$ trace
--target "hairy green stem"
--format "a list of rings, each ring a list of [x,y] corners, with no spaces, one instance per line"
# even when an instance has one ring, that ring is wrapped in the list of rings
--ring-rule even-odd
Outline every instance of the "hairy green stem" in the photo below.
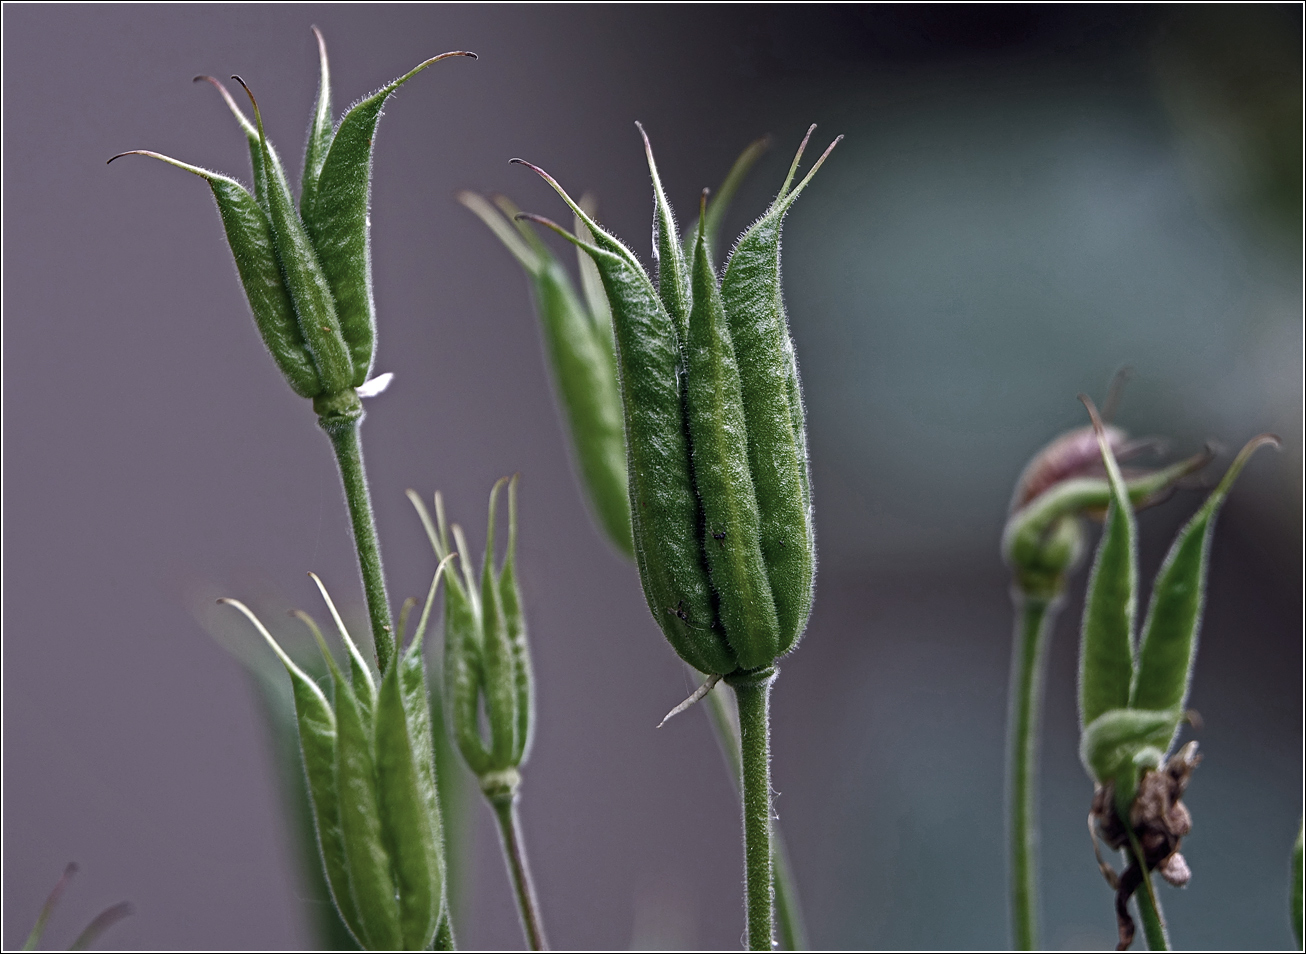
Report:
[[[357,415],[346,418],[320,418],[319,422],[330,438],[336,455],[350,517],[368,609],[378,666],[382,673],[386,672],[395,651],[395,641],[380,551],[366,475],[360,437],[360,426],[363,415],[360,408]]]
[[[769,717],[770,688],[775,677],[775,668],[768,667],[726,678],[736,693],[740,725],[745,863],[747,934],[749,949],[769,951],[774,948],[775,896],[772,841],[772,797],[770,780]]]
[[[780,950],[803,951],[808,945],[806,930],[796,883],[789,860],[787,848],[778,820],[773,820],[772,830],[777,932]],[[742,768],[740,758],[740,743],[738,727],[728,699],[721,686],[709,693],[706,699],[708,716],[738,794],[742,795]]]
[[[524,933],[531,950],[540,951],[549,949],[539,912],[539,906],[521,835],[519,821],[516,810],[516,798],[514,793],[500,797],[492,798],[491,802],[499,827],[505,858],[518,904]]]
[[[1046,645],[1058,604],[1057,598],[1028,594],[1014,587],[1012,595],[1017,617],[1009,689],[1008,797],[1009,815],[1011,909],[1014,947],[1018,950],[1034,950],[1037,946],[1037,773],[1040,718]]]

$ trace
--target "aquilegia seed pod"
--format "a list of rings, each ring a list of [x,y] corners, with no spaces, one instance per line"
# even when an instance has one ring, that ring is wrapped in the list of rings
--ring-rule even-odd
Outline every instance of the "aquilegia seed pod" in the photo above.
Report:
[[[381,110],[388,97],[413,76],[441,58],[476,55],[458,50],[431,58],[350,108],[333,129],[331,118],[329,72],[324,40],[314,27],[319,46],[321,76],[318,97],[310,123],[299,206],[295,205],[281,160],[264,133],[261,115],[251,93],[255,122],[249,121],[221,82],[202,76],[220,91],[249,140],[253,169],[254,195],[229,177],[152,152],[137,149],[127,153],[152,156],[204,178],[212,189],[254,318],[263,340],[295,393],[315,400],[315,409],[328,425],[333,416],[357,417],[361,409],[354,389],[367,383],[374,362],[376,329],[372,294],[368,210],[372,142]]]
[[[533,709],[533,678],[523,610],[515,572],[517,518],[516,477],[496,482],[490,496],[486,549],[479,582],[469,561],[464,558],[469,552],[461,527],[447,525],[441,494],[435,494],[436,519],[433,523],[419,496],[412,489],[407,492],[423,523],[438,559],[443,563],[456,555],[461,561],[463,580],[454,572],[445,577],[445,619],[444,691],[448,723],[464,760],[490,798],[512,798],[519,780],[517,771],[530,751]],[[494,567],[497,497],[505,482],[508,486],[508,539],[504,560],[497,572]],[[480,712],[483,707],[489,730],[488,745],[481,732]],[[458,551],[450,550],[450,530]]]
[[[1135,521],[1130,496],[1106,429],[1092,404],[1085,397],[1109,485],[1109,508],[1091,574],[1081,628],[1079,686],[1081,730],[1080,757],[1097,788],[1090,819],[1094,831],[1112,847],[1130,846],[1131,864],[1118,879],[1104,864],[1103,871],[1116,890],[1120,943],[1127,948],[1135,930],[1125,904],[1153,867],[1174,883],[1184,883],[1191,874],[1178,850],[1192,823],[1180,799],[1197,762],[1195,741],[1170,756],[1184,713],[1196,658],[1197,640],[1205,593],[1208,556],[1217,513],[1252,453],[1262,445],[1280,443],[1273,435],[1259,435],[1244,446],[1217,487],[1177,535],[1155,579],[1140,639],[1135,637],[1138,580]]]
[[[806,138],[775,201],[763,216],[740,238],[718,283],[707,241],[707,214],[703,208],[690,255],[686,254],[645,136],[646,151],[655,194],[654,251],[657,267],[657,287],[631,251],[597,224],[550,176],[535,167],[592,233],[589,243],[545,219],[528,217],[560,232],[592,257],[612,309],[625,424],[629,490],[636,554],[648,606],[677,653],[701,672],[717,675],[765,667],[792,649],[804,629],[811,605],[815,557],[804,418],[794,356],[780,293],[779,240],[784,215],[839,140],[835,140],[798,185],[790,189]]]
[[[429,950],[447,910],[442,830],[422,643],[444,564],[437,568],[420,622],[408,648],[394,656],[378,685],[320,580],[314,576],[348,653],[349,677],[342,673],[315,622],[304,612],[295,613],[311,629],[329,668],[332,691],[329,698],[288,656],[249,609],[237,601],[226,599],[251,621],[279,657],[291,678],[301,747],[320,850],[332,897],[346,925],[363,949]]]
[[[578,294],[565,268],[539,238],[531,224],[518,217],[520,212],[505,196],[495,196],[492,203],[474,192],[462,191],[457,199],[488,226],[528,274],[560,403],[574,447],[577,470],[600,525],[612,543],[626,556],[634,557],[627,486],[626,454],[610,307],[598,271],[585,251],[577,249],[582,294]],[[734,192],[768,144],[764,138],[751,143],[737,159],[708,208],[703,224],[710,252]],[[573,232],[580,241],[593,242],[590,230],[577,218]],[[692,257],[697,228],[685,235],[685,254]],[[579,203],[592,218],[595,212],[584,195]]]

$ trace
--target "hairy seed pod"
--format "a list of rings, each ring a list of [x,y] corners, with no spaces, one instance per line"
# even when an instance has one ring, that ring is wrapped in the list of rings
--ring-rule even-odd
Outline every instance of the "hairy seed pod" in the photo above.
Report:
[[[584,243],[547,220],[540,220],[583,248],[596,264],[612,309],[626,434],[628,482],[637,561],[649,609],[680,656],[703,673],[725,674],[737,668],[737,661],[716,619],[712,592],[699,536],[700,506],[693,479],[684,415],[681,367],[681,342],[674,322],[644,269],[629,249],[594,222],[546,172],[529,166],[548,181],[592,233],[595,244]]]
[[[794,647],[805,626],[811,603],[815,559],[803,413],[795,363],[780,294],[779,237],[783,215],[829,153],[829,148],[794,190],[789,188],[802,148],[773,207],[740,240],[720,284],[712,264],[706,203],[700,203],[699,226],[689,268],[646,136],[644,142],[654,186],[657,289],[631,252],[591,220],[554,180],[537,168],[592,233],[593,243],[581,241],[547,220],[529,216],[572,240],[590,256],[602,278],[612,310],[626,428],[630,497],[637,558],[649,607],[678,654],[701,671],[718,675],[763,668]]]
[[[775,602],[779,626],[779,656],[791,650],[805,628],[813,599],[815,549],[804,413],[793,347],[781,295],[780,238],[784,216],[842,137],[836,138],[792,191],[788,189],[814,125],[800,146],[781,191],[767,212],[743,234],[731,255],[721,285],[721,293],[739,363],[742,395],[749,438],[749,462],[759,502],[761,545]]]
[[[302,333],[316,365],[326,394],[335,394],[350,386],[352,374],[348,348],[342,335],[333,297],[314,248],[296,209],[283,171],[272,159],[257,103],[250,92],[256,126],[259,132],[270,221],[278,255]]]
[[[429,66],[445,58],[467,56],[475,58],[475,54],[458,51],[432,57],[353,106],[341,120],[321,161],[321,168],[302,206],[304,224],[320,261],[324,278],[329,285],[352,364],[352,386],[361,386],[370,375],[375,353],[376,326],[373,301],[368,216],[372,145],[384,102],[401,86]],[[323,52],[322,88],[327,89],[326,59]],[[305,183],[310,182],[311,165],[306,167]],[[321,114],[321,97],[315,119]]]
[[[246,291],[265,341],[297,395],[323,399],[315,405],[323,421],[356,420],[362,411],[356,398],[344,393],[366,384],[375,356],[375,319],[372,295],[368,211],[372,143],[382,107],[393,92],[432,63],[453,56],[476,56],[459,50],[429,59],[349,109],[333,130],[328,60],[322,34],[314,27],[319,50],[320,78],[318,95],[310,122],[300,200],[296,209],[283,164],[264,131],[262,119],[252,93],[245,87],[254,110],[254,122],[247,118],[224,85],[210,76],[196,76],[217,88],[248,138],[253,168],[254,193],[252,200],[235,181],[149,152],[133,151],[157,157],[207,178],[214,189]],[[296,327],[292,335],[283,320],[287,304]],[[266,223],[267,238],[262,227],[247,205],[260,210]]]
[[[717,596],[720,620],[741,668],[752,669],[769,664],[780,654],[780,632],[775,603],[760,542],[759,504],[749,466],[749,443],[740,376],[730,332],[704,234],[702,214],[693,260],[693,307],[689,318],[687,407],[695,480],[703,508],[703,547]]]
[[[366,949],[429,950],[446,910],[442,831],[422,643],[438,583],[446,565],[438,566],[418,629],[408,649],[394,658],[377,685],[321,582],[315,578],[350,656],[350,675],[343,674],[314,619],[299,610],[294,614],[309,627],[324,657],[332,684],[331,699],[285,653],[253,613],[236,601],[226,599],[252,622],[283,663],[291,679],[314,824],[332,898],[352,936]]]
[[[497,786],[516,778],[516,773],[527,756],[532,732],[533,676],[515,568],[516,530],[516,478],[499,480],[491,491],[486,549],[478,581],[465,556],[469,552],[460,527],[446,524],[441,496],[436,494],[436,518],[433,522],[421,499],[411,490],[407,493],[418,512],[438,559],[443,563],[457,555],[463,564],[463,579],[452,573],[445,578],[445,697],[454,738],[467,766],[486,785]],[[509,534],[505,559],[496,573],[494,565],[498,492],[508,484]],[[488,743],[481,734],[481,708],[490,732]],[[458,553],[449,549],[451,529]]]

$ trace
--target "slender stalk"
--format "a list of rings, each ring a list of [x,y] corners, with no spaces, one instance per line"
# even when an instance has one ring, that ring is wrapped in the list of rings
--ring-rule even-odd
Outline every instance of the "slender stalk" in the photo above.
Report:
[[[545,936],[539,912],[539,907],[520,830],[520,825],[516,810],[516,798],[514,794],[490,800],[498,822],[505,858],[518,903],[524,933],[531,950],[540,951],[548,949],[548,942]]]
[[[1128,831],[1131,851],[1143,874],[1140,889],[1135,892],[1140,919],[1148,949],[1154,951],[1170,951],[1170,946],[1163,913],[1154,889],[1151,874],[1146,865],[1141,848],[1133,831]]]
[[[357,416],[346,419],[336,418],[319,420],[330,439],[336,455],[350,517],[370,619],[378,667],[382,673],[386,672],[395,651],[395,641],[379,545],[365,470],[359,430],[363,414],[359,410]]]
[[[772,844],[772,804],[770,778],[769,725],[769,700],[776,669],[767,668],[727,678],[736,694],[740,727],[743,798],[747,931],[749,949],[770,951],[774,948],[775,926],[775,893]]]
[[[772,830],[777,932],[780,950],[803,951],[808,945],[805,924],[785,841],[778,820],[773,819]],[[742,772],[739,733],[735,717],[723,688],[717,687],[706,698],[708,716],[737,792],[742,795]]]
[[[1009,690],[1009,714],[1008,783],[1011,909],[1014,945],[1017,950],[1034,950],[1037,946],[1037,771],[1045,650],[1059,602],[1056,597],[1034,596],[1013,587],[1012,595],[1017,617]]]

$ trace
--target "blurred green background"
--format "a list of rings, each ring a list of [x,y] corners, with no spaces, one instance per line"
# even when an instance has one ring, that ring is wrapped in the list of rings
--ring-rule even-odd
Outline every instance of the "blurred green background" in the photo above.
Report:
[[[221,594],[265,609],[317,605],[304,571],[316,570],[343,601],[362,602],[327,444],[260,350],[207,189],[177,171],[142,161],[103,164],[121,150],[147,147],[247,178],[246,146],[218,98],[190,76],[242,74],[293,172],[316,82],[311,22],[326,33],[339,109],[429,55],[472,48],[481,60],[443,63],[397,95],[379,129],[372,210],[380,370],[398,375],[363,429],[394,598],[425,592],[434,561],[401,491],[441,489],[477,548],[493,479],[522,472],[521,567],[539,680],[539,729],[522,808],[549,932],[559,946],[736,946],[742,926],[737,809],[703,717],[653,727],[688,683],[647,613],[634,572],[597,535],[573,479],[522,277],[492,236],[452,199],[457,188],[506,192],[527,210],[562,217],[561,203],[510,156],[536,161],[572,190],[598,193],[601,220],[646,256],[651,200],[634,120],[648,128],[671,200],[684,217],[750,139],[770,131],[775,143],[737,199],[727,231],[740,231],[767,203],[808,123],[846,138],[788,218],[785,290],[808,406],[820,560],[815,616],[775,691],[775,787],[815,946],[989,948],[1007,944],[1002,786],[1010,610],[997,546],[1011,489],[1027,458],[1061,431],[1084,423],[1077,391],[1101,396],[1119,366],[1135,369],[1117,421],[1186,455],[1211,438],[1231,451],[1262,430],[1281,434],[1285,450],[1254,459],[1220,520],[1193,698],[1205,760],[1190,789],[1192,885],[1162,896],[1180,947],[1287,947],[1287,854],[1302,814],[1302,15],[1300,6],[380,7],[4,7],[4,945],[19,944],[66,860],[83,868],[47,938],[65,944],[96,909],[126,897],[138,912],[103,939],[121,947],[305,947],[312,941],[252,685],[192,615]],[[1045,942],[1052,947],[1109,947],[1115,920],[1084,829],[1092,787],[1076,758],[1074,672],[1081,571],[1051,645],[1042,793]],[[463,942],[487,949],[521,943],[488,817],[477,811]],[[1187,492],[1140,518],[1143,579],[1200,497]]]

